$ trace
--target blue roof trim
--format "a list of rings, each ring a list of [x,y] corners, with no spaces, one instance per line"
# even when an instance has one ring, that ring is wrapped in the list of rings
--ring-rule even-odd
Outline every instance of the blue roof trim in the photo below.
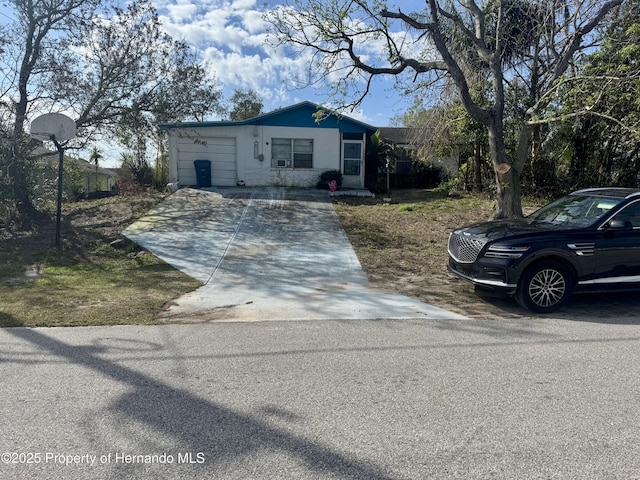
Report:
[[[241,121],[186,122],[165,124],[160,124],[159,127],[164,130],[179,128],[196,128],[226,126],[237,126],[252,125],[298,127],[313,128],[336,128],[342,132],[361,132],[368,131],[375,132],[378,128],[348,117],[339,115],[309,101],[305,101],[288,107],[281,108],[259,116]],[[319,110],[325,110],[331,114],[318,123],[313,115]]]

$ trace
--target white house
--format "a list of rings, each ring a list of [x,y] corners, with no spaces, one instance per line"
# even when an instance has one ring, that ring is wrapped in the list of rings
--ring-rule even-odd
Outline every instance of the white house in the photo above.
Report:
[[[78,167],[81,173],[82,189],[88,194],[96,192],[113,192],[116,187],[116,179],[117,175],[115,171],[97,166],[85,160],[80,159],[76,159]]]
[[[83,159],[64,156],[64,163],[69,169],[63,178],[67,195],[75,197],[94,194],[98,192],[106,193],[115,191],[117,174],[114,170],[99,167]],[[54,195],[58,172],[59,153],[47,149],[43,146],[38,146],[32,153],[37,159],[36,164],[39,170],[39,194],[46,192],[45,185],[52,185]],[[77,175],[68,175],[73,172]]]
[[[332,114],[318,122],[313,115],[323,108],[310,102],[304,102],[243,121],[228,121],[164,124],[159,126],[168,133],[170,182],[186,186],[234,186],[238,185],[255,186],[286,186],[309,187],[316,185],[322,172],[330,170],[339,170],[343,175],[343,188],[362,188],[365,184],[365,154],[369,137],[375,133],[376,128],[351,118]],[[205,160],[204,168],[197,171],[193,163],[198,160]],[[202,178],[208,175],[206,165],[210,165],[210,178]]]

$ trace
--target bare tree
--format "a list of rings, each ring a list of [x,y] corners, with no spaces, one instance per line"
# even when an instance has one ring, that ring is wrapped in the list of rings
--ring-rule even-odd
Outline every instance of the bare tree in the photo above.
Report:
[[[455,2],[444,0],[425,0],[424,10],[411,12],[378,1],[354,0],[295,0],[268,15],[276,41],[312,54],[311,81],[325,81],[330,78],[336,96],[341,96],[343,105],[356,106],[368,93],[376,76],[390,75],[427,85],[445,79],[455,85],[462,104],[472,119],[487,128],[490,152],[497,182],[497,219],[522,215],[520,175],[529,152],[532,127],[555,97],[556,83],[568,70],[578,51],[592,45],[594,30],[611,10],[622,4],[625,0],[541,0],[534,2],[495,0],[484,1],[462,0]],[[520,138],[515,155],[508,154],[505,145],[505,94],[507,83],[519,79],[529,86],[530,99],[520,118]],[[487,98],[480,104],[471,92],[478,80],[488,82],[491,87]],[[354,93],[356,98],[344,100]]]
[[[56,0],[52,1],[32,0],[10,0],[9,4],[13,7],[17,19],[16,23],[5,28],[14,40],[8,43],[2,53],[5,60],[1,68],[2,76],[0,80],[6,93],[11,96],[14,107],[14,135],[22,135],[29,105],[40,96],[46,96],[46,86],[39,82],[33,82],[34,77],[54,68],[49,61],[54,56],[60,45],[59,40],[78,25],[89,18],[97,4],[97,0]]]

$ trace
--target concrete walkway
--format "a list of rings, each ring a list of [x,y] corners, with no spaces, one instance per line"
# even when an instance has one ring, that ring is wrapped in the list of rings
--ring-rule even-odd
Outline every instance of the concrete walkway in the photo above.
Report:
[[[401,295],[387,294],[367,288],[367,279],[332,206],[327,192],[269,187],[253,188],[183,189],[172,195],[145,217],[128,228],[124,234],[174,267],[203,282],[201,288],[178,299],[162,316],[167,320],[198,321],[340,319],[417,318],[459,319],[464,317]]]

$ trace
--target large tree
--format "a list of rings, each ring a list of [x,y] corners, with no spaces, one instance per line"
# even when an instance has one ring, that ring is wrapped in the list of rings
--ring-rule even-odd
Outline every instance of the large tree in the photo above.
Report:
[[[555,97],[556,82],[566,74],[578,52],[594,45],[596,28],[610,11],[626,0],[541,0],[534,2],[519,0],[459,1],[425,0],[422,10],[411,11],[380,1],[352,0],[293,0],[268,16],[277,41],[312,53],[312,70],[324,81],[331,76],[336,93],[356,96],[342,103],[356,105],[366,96],[375,77],[381,75],[408,76],[424,85],[444,79],[455,85],[462,104],[472,119],[487,128],[491,157],[497,180],[497,218],[522,215],[520,176],[530,150],[534,127]],[[521,112],[519,141],[516,150],[510,153],[505,146],[506,106],[507,83],[517,81],[525,85],[528,97]],[[480,103],[472,96],[473,86],[484,80],[491,86],[488,97]]]
[[[25,125],[30,107],[35,103],[45,102],[50,95],[45,77],[54,71],[50,61],[57,51],[60,38],[64,38],[72,30],[90,17],[97,4],[97,0],[8,0],[16,22],[0,26],[0,35],[3,39],[3,45],[0,51],[0,87],[5,130],[2,135],[7,139],[0,158],[0,167],[6,175],[6,184],[11,191],[11,197],[22,216],[32,216],[33,210],[29,173],[32,169],[26,154],[31,148],[24,138]]]
[[[64,112],[75,119],[79,140],[87,142],[94,134],[119,133],[124,125],[138,129],[141,119],[148,125],[152,120],[173,121],[192,118],[199,119],[219,108],[220,90],[186,45],[163,33],[156,10],[148,0],[136,0],[121,8],[99,0],[7,0],[17,21],[2,28],[6,43],[0,45],[0,89],[4,103],[2,117],[8,127],[4,136],[12,138],[11,145],[0,158],[0,170],[8,172],[7,177],[14,191],[15,205],[27,211],[33,211],[29,181],[29,152],[33,148],[24,142],[27,121],[41,113],[51,111]]]
[[[87,129],[98,127],[119,128],[131,115],[136,116],[138,112],[150,113],[161,121],[177,121],[189,118],[202,120],[205,115],[219,108],[220,92],[215,82],[209,79],[205,70],[187,45],[162,32],[157,12],[151,3],[146,0],[138,0],[124,8],[110,7],[100,16],[94,17],[91,22],[85,22],[78,36],[68,39],[64,46],[66,55],[57,57],[57,71],[64,71],[53,76],[51,81],[59,95],[58,101],[66,103],[67,108],[75,112],[77,126]]]

